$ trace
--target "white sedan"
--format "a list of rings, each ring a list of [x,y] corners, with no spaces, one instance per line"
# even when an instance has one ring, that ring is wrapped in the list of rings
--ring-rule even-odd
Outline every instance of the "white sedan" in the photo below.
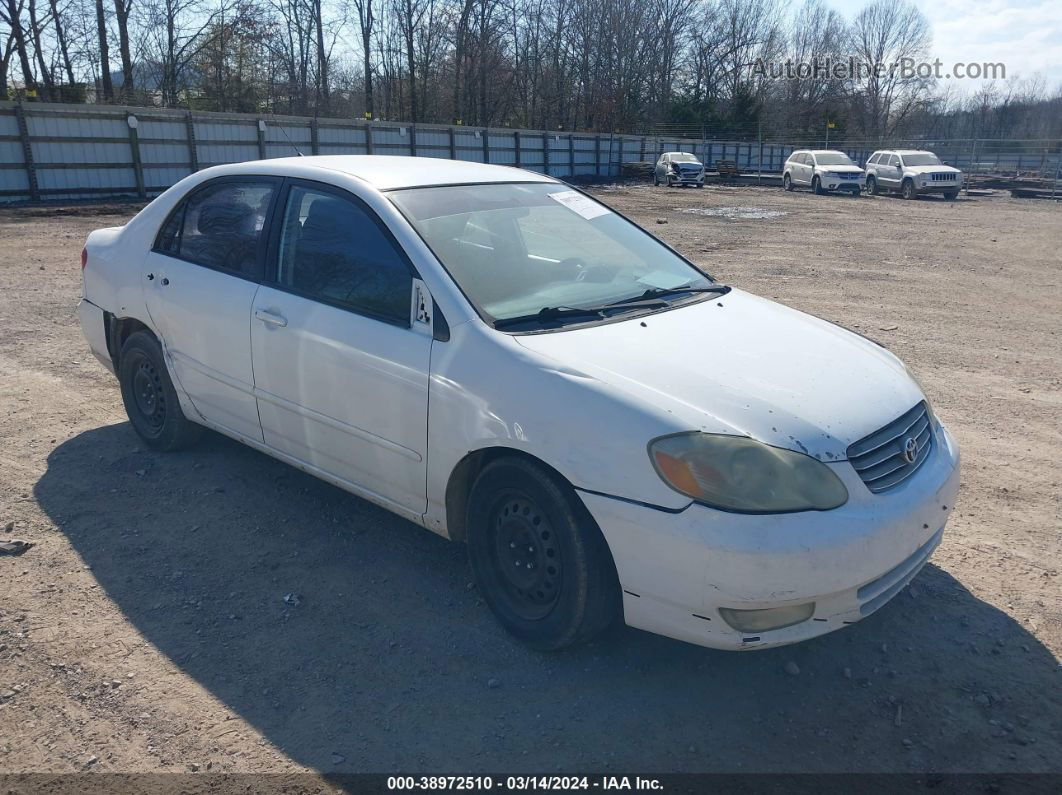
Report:
[[[94,231],[85,246],[79,317],[92,351],[117,377],[132,426],[152,449],[171,450],[194,443],[204,426],[223,433],[452,539],[466,542],[473,574],[488,605],[511,634],[538,649],[557,649],[593,636],[615,621],[701,645],[729,649],[762,648],[806,639],[860,620],[888,601],[919,571],[939,542],[959,485],[959,451],[906,367],[888,351],[855,333],[714,281],[672,249],[602,203],[549,177],[505,167],[423,158],[340,156],[279,159],[214,167],[192,175],[158,197],[125,226]]]

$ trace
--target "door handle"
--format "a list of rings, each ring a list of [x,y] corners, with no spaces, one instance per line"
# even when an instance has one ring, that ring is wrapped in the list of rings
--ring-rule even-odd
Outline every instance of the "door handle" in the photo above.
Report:
[[[255,309],[255,318],[267,325],[277,327],[287,327],[287,320],[283,316],[261,309]]]

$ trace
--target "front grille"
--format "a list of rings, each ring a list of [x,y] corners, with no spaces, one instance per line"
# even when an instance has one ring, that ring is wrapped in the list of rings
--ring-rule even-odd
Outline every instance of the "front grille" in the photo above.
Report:
[[[848,459],[870,491],[874,493],[882,492],[897,485],[913,474],[928,459],[933,443],[930,418],[926,403],[922,401],[898,418],[877,431],[850,445],[847,451]],[[909,440],[914,440],[913,460],[908,460],[905,455]]]
[[[939,172],[935,172],[930,175],[932,181],[954,181],[956,177],[955,173]]]
[[[843,172],[838,175],[843,179],[858,179],[859,175],[856,173],[847,172]]]

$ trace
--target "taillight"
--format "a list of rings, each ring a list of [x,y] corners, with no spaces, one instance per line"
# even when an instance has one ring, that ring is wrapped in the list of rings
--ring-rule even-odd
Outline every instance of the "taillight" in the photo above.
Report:
[[[86,266],[88,257],[87,248],[83,248],[81,255],[81,267],[83,271]]]

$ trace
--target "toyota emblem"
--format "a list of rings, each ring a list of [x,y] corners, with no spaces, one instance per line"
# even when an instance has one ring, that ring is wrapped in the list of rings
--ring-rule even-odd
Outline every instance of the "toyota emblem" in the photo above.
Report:
[[[918,444],[916,439],[912,437],[908,437],[903,443],[902,456],[904,460],[907,464],[913,464],[917,458],[918,450]]]

